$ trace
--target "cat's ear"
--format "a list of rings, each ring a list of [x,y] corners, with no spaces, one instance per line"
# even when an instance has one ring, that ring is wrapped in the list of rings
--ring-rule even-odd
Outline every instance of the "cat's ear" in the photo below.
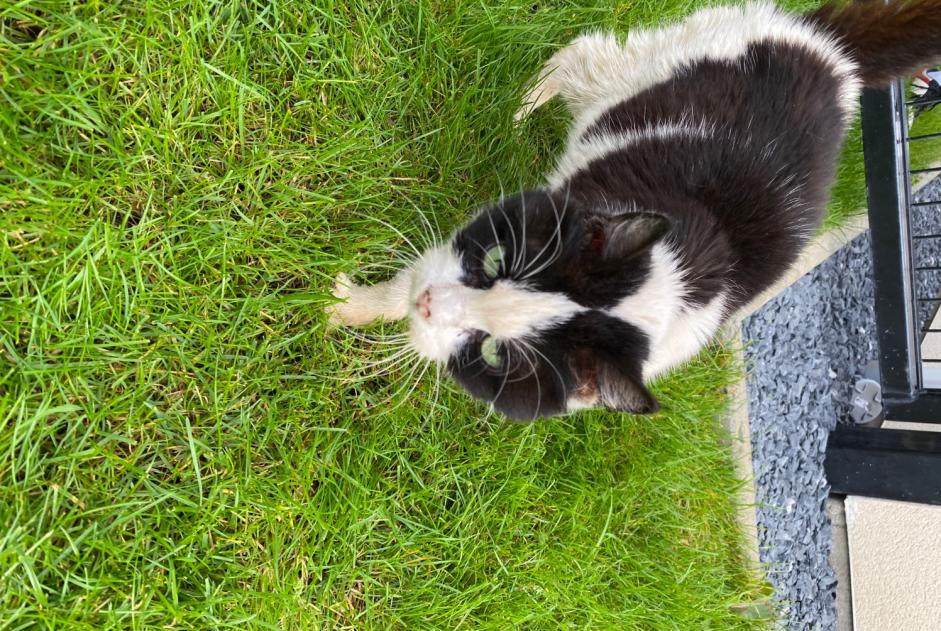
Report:
[[[576,387],[570,403],[579,408],[586,407],[602,407],[612,410],[627,412],[634,414],[653,414],[659,410],[659,404],[656,399],[644,385],[639,376],[630,375],[606,359],[592,356],[590,350],[578,353],[573,365]]]
[[[659,411],[659,403],[641,381],[624,375],[614,367],[606,363],[602,363],[598,379],[600,404],[608,409],[629,412],[635,414],[652,414]]]
[[[642,252],[664,237],[671,227],[671,220],[660,213],[643,211],[610,216],[597,214],[592,216],[589,227],[590,233],[589,248],[600,253],[603,258],[626,259]]]

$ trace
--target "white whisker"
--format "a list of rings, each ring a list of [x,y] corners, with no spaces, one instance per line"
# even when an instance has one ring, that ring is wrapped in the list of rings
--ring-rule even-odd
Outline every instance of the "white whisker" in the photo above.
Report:
[[[522,223],[522,246],[519,251],[518,260],[514,261],[514,278],[518,273],[522,273],[526,269],[519,267],[525,263],[525,259],[527,243],[526,238],[526,230],[527,226],[525,196],[521,199]]]
[[[415,203],[410,200],[408,200],[418,214],[423,224],[427,230],[424,234],[423,242],[427,249],[431,249],[437,246],[439,239],[440,229],[436,231],[427,218],[424,211],[421,210]]]
[[[397,352],[390,356],[383,359],[365,363],[360,363],[351,368],[358,370],[367,369],[371,370],[376,369],[382,369],[378,372],[388,372],[393,367],[406,362],[418,358],[417,354],[411,348],[406,348]]]
[[[556,217],[556,227],[553,234],[530,264],[524,271],[525,274],[521,280],[526,280],[535,275],[543,271],[557,260],[561,254],[563,242],[561,232],[563,218],[567,208],[563,210],[563,214],[560,216],[557,208],[551,196],[549,198],[553,208],[553,212]],[[525,273],[528,268],[536,263],[553,240],[557,241],[555,249],[548,259],[535,270]]]
[[[409,333],[390,334],[379,337],[370,336],[351,329],[344,332],[348,335],[360,341],[372,344],[389,344],[390,342],[407,341],[409,337]]]
[[[513,249],[514,253],[518,253],[520,250],[515,231],[511,222],[502,205],[498,207],[506,222],[509,228],[511,236]],[[508,271],[510,275],[514,275],[516,271],[515,264],[515,260],[513,265]],[[505,258],[503,264],[505,269],[507,268]]]
[[[425,363],[417,377],[413,380],[415,373],[422,364],[417,362],[409,373],[405,380],[404,384],[391,395],[380,402],[382,405],[390,401],[399,400],[389,411],[397,410],[405,401],[410,400],[410,395],[414,393],[429,368],[429,364]],[[400,396],[406,388],[407,392],[405,396]]]
[[[555,373],[558,379],[558,383],[560,387],[564,386],[565,382],[556,366],[541,352],[530,344],[529,348],[545,360],[545,361],[549,366]]]
[[[491,227],[494,238],[495,243],[500,244],[500,239],[498,234],[494,223],[492,219],[492,214],[489,212],[487,212],[487,218],[489,223]],[[486,253],[487,249],[483,249],[483,252]]]
[[[359,213],[360,216],[378,223],[386,227],[395,233],[408,245],[415,254],[417,258],[421,258],[422,254],[411,239],[410,239],[399,229],[390,223],[380,218]]]
[[[505,372],[503,380],[500,387],[495,395],[494,394],[493,401],[498,400],[504,389],[507,383],[508,375],[509,377],[509,371]]]

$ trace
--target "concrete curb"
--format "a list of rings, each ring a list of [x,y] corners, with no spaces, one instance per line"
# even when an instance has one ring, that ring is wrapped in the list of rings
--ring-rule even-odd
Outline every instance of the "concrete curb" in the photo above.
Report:
[[[730,398],[729,412],[725,420],[725,428],[731,438],[731,448],[736,474],[743,483],[736,499],[737,517],[744,541],[743,555],[750,571],[760,580],[765,580],[764,571],[759,559],[756,506],[756,495],[753,470],[746,376],[744,369],[739,380],[731,386],[728,393]],[[723,328],[722,338],[734,351],[738,365],[744,366],[741,326],[744,319],[766,304],[867,229],[869,216],[862,214],[851,219],[843,226],[820,235],[806,247],[798,260],[778,282],[736,313]]]

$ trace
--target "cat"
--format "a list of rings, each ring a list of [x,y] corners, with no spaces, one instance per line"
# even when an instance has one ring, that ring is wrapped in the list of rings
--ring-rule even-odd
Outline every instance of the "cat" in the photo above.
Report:
[[[409,343],[422,358],[442,364],[463,388],[509,418],[524,421],[598,407],[638,414],[656,413],[660,406],[645,384],[696,355],[734,312],[782,276],[820,225],[845,132],[855,116],[862,87],[880,87],[941,57],[941,1],[868,0],[850,5],[829,4],[805,15],[792,15],[764,2],[702,9],[678,23],[630,34],[625,41],[601,31],[582,35],[550,57],[516,116],[519,121],[555,96],[561,97],[573,116],[566,148],[544,186],[499,200],[483,209],[445,243],[428,249],[413,265],[385,283],[361,287],[340,274],[333,290],[339,301],[328,309],[332,323],[360,326],[381,318],[410,320]]]

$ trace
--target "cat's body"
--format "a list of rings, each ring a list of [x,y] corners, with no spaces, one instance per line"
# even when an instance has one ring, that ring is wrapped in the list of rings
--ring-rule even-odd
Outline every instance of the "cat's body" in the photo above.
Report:
[[[549,181],[550,190],[564,191],[576,202],[600,210],[615,200],[620,206],[661,212],[672,221],[671,230],[653,248],[655,264],[643,291],[618,305],[619,316],[641,327],[651,340],[651,352],[642,372],[648,379],[694,355],[712,336],[725,318],[777,279],[796,257],[800,248],[818,227],[845,128],[854,113],[861,84],[853,62],[834,40],[806,21],[763,4],[708,9],[672,27],[637,35],[624,47],[610,35],[585,35],[555,55],[548,65],[556,68],[537,88],[539,98],[555,87],[576,115],[567,147]],[[661,53],[679,40],[683,48],[670,56]],[[652,311],[647,293],[657,297],[660,307]],[[606,69],[603,75],[583,72],[586,67]],[[657,59],[651,66],[632,60]]]
[[[545,188],[502,199],[389,283],[366,288],[339,281],[334,319],[345,324],[362,324],[379,317],[410,317],[412,346],[425,358],[445,363],[464,388],[513,418],[529,419],[595,406],[646,413],[658,407],[643,383],[692,357],[709,341],[726,318],[784,274],[820,223],[845,130],[854,115],[862,85],[878,85],[941,54],[941,2],[896,3],[888,7],[873,1],[847,9],[823,9],[807,16],[792,16],[765,4],[704,9],[679,24],[631,35],[625,43],[601,33],[582,36],[551,57],[518,118],[559,94],[574,114],[567,146]],[[907,38],[918,39],[923,51],[912,51]]]

